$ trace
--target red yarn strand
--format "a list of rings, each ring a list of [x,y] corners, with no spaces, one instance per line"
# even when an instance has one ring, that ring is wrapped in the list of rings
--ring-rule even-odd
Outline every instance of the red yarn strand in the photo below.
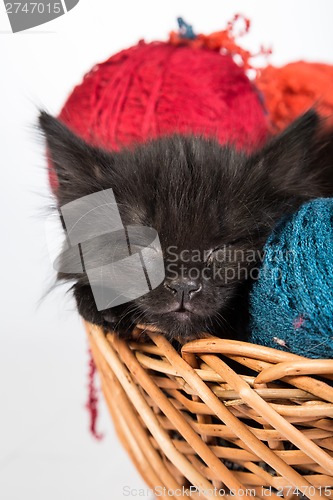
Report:
[[[105,436],[97,431],[98,409],[99,398],[98,395],[98,390],[96,386],[96,366],[94,361],[92,355],[91,351],[89,349],[89,361],[88,384],[88,399],[86,405],[89,414],[90,422],[89,426],[91,434],[98,440],[104,439],[102,438]]]

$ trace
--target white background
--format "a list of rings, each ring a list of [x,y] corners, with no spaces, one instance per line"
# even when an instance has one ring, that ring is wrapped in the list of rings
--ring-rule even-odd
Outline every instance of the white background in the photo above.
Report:
[[[73,303],[63,288],[40,302],[54,278],[47,252],[43,229],[43,220],[51,200],[47,182],[42,146],[35,128],[38,107],[43,107],[53,113],[58,113],[69,92],[92,65],[144,38],[148,41],[166,38],[169,31],[176,28],[176,19],[180,14],[193,25],[196,31],[207,33],[224,28],[235,12],[241,12],[252,18],[252,30],[243,43],[254,51],[262,44],[273,45],[272,64],[281,64],[301,58],[333,63],[333,2],[329,0],[287,0],[200,1],[194,0],[142,1],[81,0],[79,4],[66,15],[45,25],[22,33],[11,34],[3,3],[0,3],[0,200],[1,204],[0,289],[0,500],[107,500],[124,498],[122,487],[145,487],[118,442],[104,406],[99,428],[107,434],[103,442],[97,442],[88,434],[88,418],[84,406],[86,398],[87,348],[84,332]]]

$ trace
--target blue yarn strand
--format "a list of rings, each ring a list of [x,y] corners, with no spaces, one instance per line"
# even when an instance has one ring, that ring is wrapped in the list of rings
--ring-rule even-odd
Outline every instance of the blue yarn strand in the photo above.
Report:
[[[192,26],[185,22],[183,18],[178,16],[177,20],[179,28],[179,35],[181,38],[193,40],[198,36],[194,33]]]

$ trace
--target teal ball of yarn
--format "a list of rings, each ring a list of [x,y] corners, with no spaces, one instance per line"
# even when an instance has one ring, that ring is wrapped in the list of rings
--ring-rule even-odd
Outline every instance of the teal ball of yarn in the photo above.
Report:
[[[253,286],[250,298],[250,342],[279,349],[311,358],[333,358],[333,198],[319,198],[303,205],[296,214],[286,220],[280,222],[266,243],[263,261],[258,277]]]

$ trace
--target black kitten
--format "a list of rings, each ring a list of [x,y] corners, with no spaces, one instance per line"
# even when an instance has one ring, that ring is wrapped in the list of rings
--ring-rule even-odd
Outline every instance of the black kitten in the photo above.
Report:
[[[115,330],[124,335],[136,323],[155,325],[163,330],[169,338],[179,338],[185,341],[202,335],[203,330],[222,336],[238,336],[242,333],[247,317],[246,301],[248,284],[255,278],[264,243],[279,219],[293,212],[305,201],[316,197],[332,195],[332,143],[321,132],[320,120],[314,111],[309,111],[280,135],[272,139],[265,148],[251,155],[237,151],[232,147],[222,147],[216,141],[194,136],[176,135],[162,138],[116,153],[108,152],[89,145],[75,135],[59,121],[44,112],[40,114],[40,125],[45,135],[49,154],[59,179],[57,202],[59,206],[89,194],[109,188],[113,189],[124,225],[145,225],[157,229],[162,247],[166,274],[165,281],[157,288],[132,302],[103,311],[97,310],[86,275],[58,275],[61,280],[75,279],[73,288],[79,312],[86,320]]]

